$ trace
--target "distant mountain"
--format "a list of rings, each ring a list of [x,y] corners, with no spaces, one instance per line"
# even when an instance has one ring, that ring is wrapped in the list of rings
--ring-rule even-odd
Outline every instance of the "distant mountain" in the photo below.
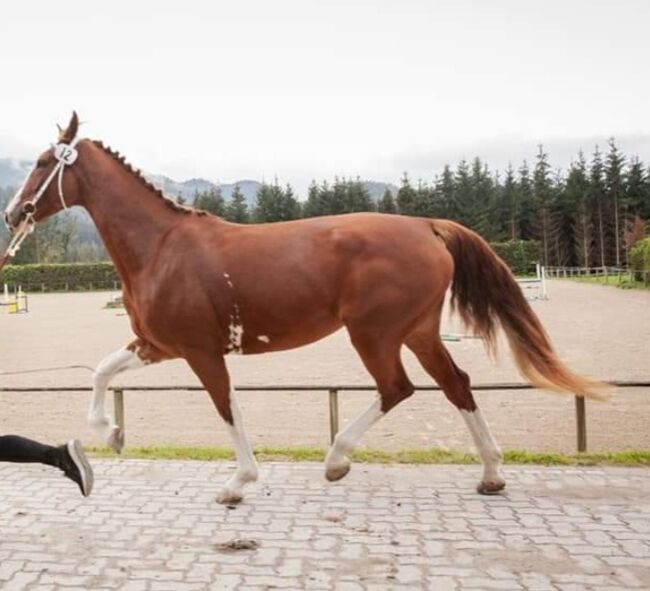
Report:
[[[5,158],[0,160],[0,188],[17,187],[21,185],[28,172],[34,163],[28,161]]]
[[[390,183],[379,182],[375,181],[362,181],[364,186],[368,192],[371,198],[376,201],[380,199],[384,194],[387,187],[391,192],[394,198],[396,196],[398,191],[398,187]]]
[[[158,174],[146,174],[153,184],[162,189],[164,193],[170,197],[175,198],[180,195],[189,203],[193,202],[195,193],[208,191],[217,187],[217,184],[205,179],[199,178],[190,179],[185,181],[177,181],[166,176]],[[229,200],[236,185],[238,184],[243,195],[250,206],[254,205],[256,192],[262,184],[253,180],[243,180],[230,184],[220,184],[221,191],[225,200]]]
[[[178,181],[161,174],[145,173],[146,177],[156,186],[160,188],[168,196],[174,199],[180,195],[190,204],[193,203],[195,193],[208,191],[217,187],[217,183],[201,178],[195,178],[183,181]],[[0,188],[17,187],[21,184],[34,162],[5,158],[0,158]],[[229,200],[236,185],[239,186],[249,206],[253,206],[255,202],[255,196],[261,185],[259,181],[245,179],[234,183],[220,184],[222,194],[225,200]],[[383,196],[386,188],[390,189],[395,197],[398,189],[394,184],[372,181],[362,181],[372,199],[377,200]],[[306,198],[306,195],[298,197]]]

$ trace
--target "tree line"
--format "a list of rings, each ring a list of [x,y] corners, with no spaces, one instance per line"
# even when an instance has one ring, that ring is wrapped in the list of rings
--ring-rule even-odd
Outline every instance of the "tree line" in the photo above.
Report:
[[[580,152],[566,171],[552,170],[547,152],[540,145],[534,163],[523,162],[517,169],[511,165],[502,173],[492,170],[478,157],[469,162],[463,159],[454,167],[447,165],[432,182],[414,181],[405,173],[397,190],[387,189],[378,200],[373,199],[361,179],[335,178],[333,183],[312,181],[305,200],[299,200],[290,185],[281,186],[277,181],[262,184],[257,192],[254,204],[250,207],[239,187],[235,187],[230,199],[225,200],[219,187],[194,194],[193,205],[230,221],[241,223],[283,221],[309,217],[367,211],[452,219],[474,229],[490,242],[513,240],[535,240],[540,242],[542,262],[547,265],[588,266],[620,266],[626,263],[631,244],[646,233],[645,220],[650,220],[650,170],[636,157],[626,157],[610,139],[605,154],[598,148],[587,158]],[[19,262],[70,260],[95,260],[105,254],[90,242],[83,248],[78,247],[74,221],[68,217],[45,224],[26,243]],[[0,192],[0,205],[9,198],[10,191]]]
[[[196,195],[195,206],[235,222],[270,222],[362,211],[375,211],[417,216],[453,219],[475,230],[490,242],[513,240],[538,240],[541,246],[543,264],[569,266],[620,266],[626,263],[630,245],[645,233],[644,220],[650,220],[650,170],[636,157],[625,157],[611,138],[605,154],[597,146],[589,160],[580,152],[566,171],[552,170],[547,152],[540,145],[533,165],[525,161],[516,169],[510,164],[503,174],[492,170],[478,157],[470,162],[463,160],[453,168],[448,164],[432,183],[420,181],[414,183],[405,173],[395,194],[388,188],[378,201],[373,200],[360,179],[336,178],[333,184],[311,182],[305,202],[297,200],[290,185],[283,187],[276,182],[262,185],[257,193],[255,205],[250,209],[237,187],[229,202],[225,202],[218,189]]]

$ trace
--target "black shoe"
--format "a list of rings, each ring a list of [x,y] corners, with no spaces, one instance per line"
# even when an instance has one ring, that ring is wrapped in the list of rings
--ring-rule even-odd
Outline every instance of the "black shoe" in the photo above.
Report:
[[[66,477],[77,483],[84,497],[89,496],[92,490],[94,481],[94,477],[92,468],[86,456],[81,444],[78,440],[74,439],[60,447],[61,453],[60,467]]]

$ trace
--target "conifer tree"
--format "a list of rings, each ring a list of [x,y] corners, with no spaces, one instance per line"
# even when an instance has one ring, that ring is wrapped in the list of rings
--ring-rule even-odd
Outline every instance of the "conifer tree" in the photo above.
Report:
[[[225,204],[220,187],[217,186],[204,192],[195,193],[194,207],[210,213],[217,216],[223,217],[225,213]]]
[[[537,159],[533,175],[533,191],[535,207],[537,214],[537,236],[540,241],[542,250],[542,261],[545,266],[549,266],[551,245],[553,238],[553,204],[552,185],[550,177],[550,165],[548,162],[548,156],[540,143],[536,159]]]
[[[441,176],[436,185],[436,189],[439,205],[439,209],[435,217],[451,219],[455,209],[455,186],[454,175],[449,165],[445,165]]]
[[[574,237],[575,239],[573,208],[568,199],[565,180],[560,170],[555,171],[552,187],[553,217],[553,233],[552,240],[553,246],[554,264],[564,266],[573,265],[575,260],[575,252]]]
[[[419,178],[417,187],[415,190],[415,198],[412,215],[423,217],[435,217],[432,191],[428,185]]]
[[[303,207],[303,217],[313,217],[325,215],[321,195],[320,188],[313,179],[308,190],[308,197]]]
[[[393,214],[397,213],[397,207],[394,199],[392,193],[388,187],[387,187],[384,192],[383,196],[379,200],[377,209],[380,213],[384,213]]]
[[[580,150],[577,161],[572,162],[567,176],[565,192],[567,202],[570,206],[573,213],[574,243],[576,261],[579,266],[587,267],[591,266],[594,237],[589,188],[589,180],[587,176],[586,163],[583,154]]]
[[[515,177],[514,170],[510,162],[506,170],[506,174],[501,193],[501,197],[503,217],[506,221],[505,228],[508,239],[515,240],[519,239],[520,225],[519,197]]]
[[[645,220],[650,220],[650,185],[646,169],[638,157],[634,157],[631,161],[625,179],[625,210],[629,216],[633,217],[638,216]]]
[[[353,212],[376,211],[376,207],[366,187],[358,176],[355,181],[348,181],[347,186],[346,207],[345,212]]]
[[[397,198],[397,207],[400,214],[407,215],[415,215],[416,207],[416,201],[417,197],[416,192],[410,183],[407,173],[404,173],[401,186],[398,191]]]
[[[454,182],[455,188],[454,192],[455,196],[450,214],[450,219],[457,221],[464,225],[471,227],[471,217],[470,213],[473,207],[474,195],[474,191],[469,168],[467,162],[463,159],[459,163],[456,169]]]
[[[624,199],[623,175],[624,159],[615,144],[614,138],[610,138],[609,143],[609,150],[606,160],[605,180],[606,200],[612,228],[614,253],[613,261],[617,267],[621,267],[622,239],[625,219],[622,219],[621,210],[621,203]]]
[[[247,202],[238,184],[236,184],[231,195],[231,197],[226,207],[225,218],[231,222],[240,223],[248,223],[250,220],[250,215]]]
[[[519,170],[519,177],[517,185],[517,200],[519,204],[519,235],[522,240],[532,240],[535,236],[535,219],[536,215],[533,194],[533,187],[528,164],[525,160]]]
[[[596,235],[596,242],[597,262],[604,268],[607,264],[607,253],[606,222],[605,218],[606,214],[604,169],[600,152],[597,145],[592,158],[590,173],[590,181],[589,190]]]

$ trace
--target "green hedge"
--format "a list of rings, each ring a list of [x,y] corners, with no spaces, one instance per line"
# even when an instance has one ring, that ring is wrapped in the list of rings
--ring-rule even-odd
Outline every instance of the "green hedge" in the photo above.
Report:
[[[97,289],[113,289],[120,286],[119,279],[112,264],[108,262],[100,263],[44,264],[9,265],[0,272],[0,284],[6,283],[15,286],[21,285],[24,291],[81,291]]]
[[[647,274],[650,273],[650,237],[649,237],[637,242],[630,251],[630,266],[633,271],[635,271],[635,279],[639,281],[644,281],[644,274],[647,281]],[[646,271],[645,275],[642,271]]]
[[[506,262],[516,275],[520,276],[527,275],[531,275],[535,273],[535,264],[541,262],[541,250],[540,243],[536,241],[512,240],[504,242],[499,242],[491,243],[490,245],[502,259]]]
[[[120,285],[119,279],[111,262],[103,262],[101,263],[44,264],[9,265],[0,272],[0,284],[6,283],[15,286],[21,285],[24,291],[83,291],[97,289],[114,289]],[[534,273],[534,264],[540,260],[540,247],[538,242],[532,241],[509,241],[490,244],[499,255],[513,270],[518,275],[528,275]]]

